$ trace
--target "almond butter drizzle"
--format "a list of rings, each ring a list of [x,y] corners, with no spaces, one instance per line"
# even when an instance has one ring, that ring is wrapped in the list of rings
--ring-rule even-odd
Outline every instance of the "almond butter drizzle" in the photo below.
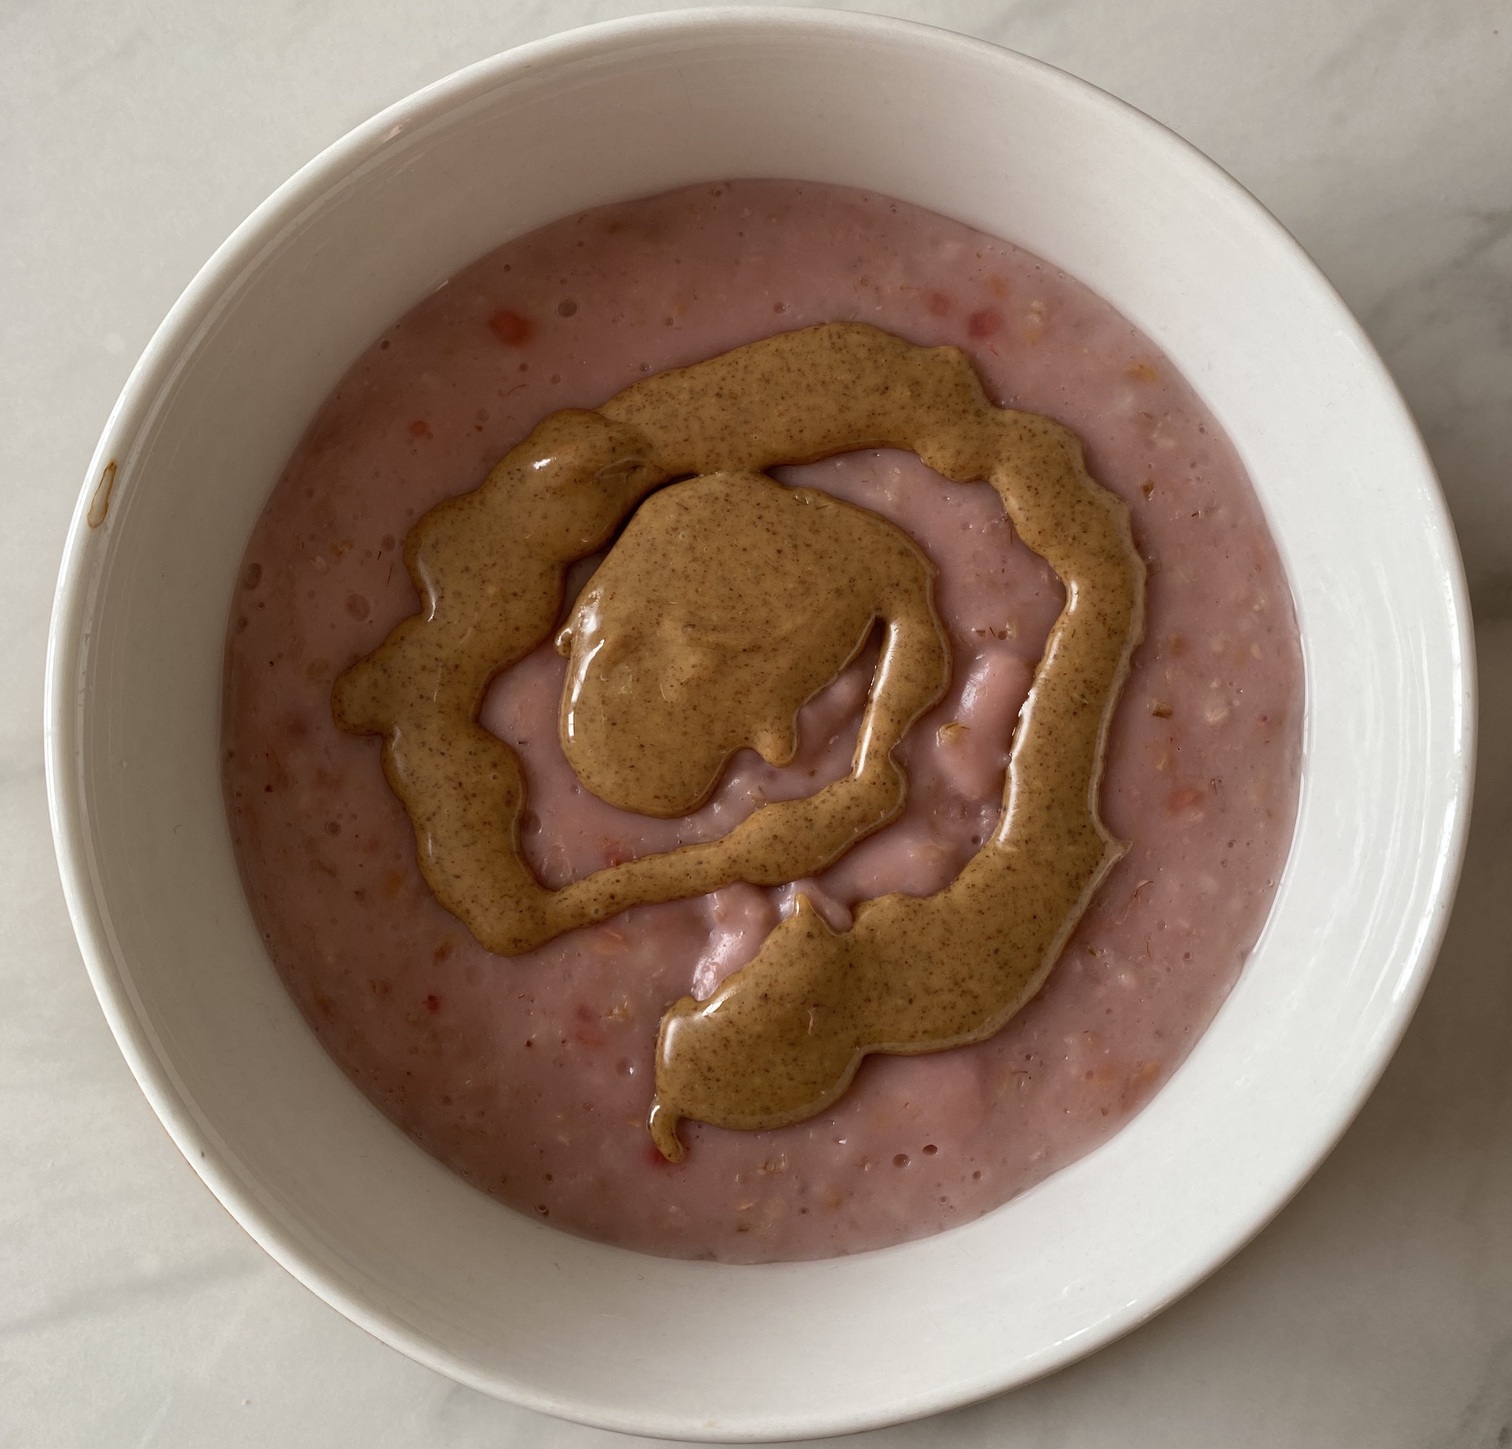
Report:
[[[842,850],[858,837],[849,818],[883,824],[903,806],[907,780],[890,753],[914,720],[941,696],[949,677],[949,648],[931,599],[935,568],[903,532],[876,515],[812,490],[786,488],[761,473],[718,473],[670,486],[645,501],[583,592],[557,642],[571,662],[560,715],[563,750],[582,784],[616,808],[662,817],[681,817],[705,803],[735,750],[748,745],[773,765],[787,765],[797,753],[797,711],[857,656],[880,618],[888,630],[848,779],[816,792],[813,825]],[[756,867],[763,876],[791,867],[786,846],[780,859]],[[767,838],[760,848],[769,857],[776,842]]]
[[[993,408],[959,349],[920,349],[868,325],[837,323],[782,335],[634,385],[595,411],[553,413],[476,490],[437,506],[410,530],[404,557],[424,607],[337,681],[332,707],[342,729],[384,735],[383,769],[414,825],[421,869],[436,895],[489,950],[511,955],[637,904],[699,895],[737,880],[773,886],[816,873],[900,809],[906,784],[889,751],[945,686],[942,638],[928,593],[932,570],[895,528],[865,512],[742,474],[864,447],[908,448],[948,479],[990,481],[1023,540],[1054,567],[1067,592],[1016,728],[999,827],[948,888],[926,899],[892,895],[861,904],[850,931],[832,932],[806,901],[706,1003],[684,997],[662,1018],[650,1130],[664,1156],[681,1158],[680,1118],[747,1130],[782,1126],[819,1113],[843,1092],[866,1053],[938,1051],[992,1035],[1038,990],[1099,882],[1125,849],[1103,827],[1096,804],[1108,723],[1143,626],[1144,573],[1122,503],[1088,477],[1075,436],[1043,417]],[[795,709],[854,655],[878,618],[888,631],[850,777],[805,799],[764,805],[725,838],[605,868],[553,892],[537,882],[518,846],[525,787],[515,752],[476,723],[486,685],[548,636],[561,608],[565,567],[598,551],[637,503],[672,478],[701,474],[637,516],[578,602],[562,643],[573,657],[563,708],[564,748],[589,787],[630,808],[674,815],[707,797],[732,749],[749,743],[775,761],[790,757]],[[655,564],[672,565],[677,534],[712,526],[729,537],[696,544],[741,575],[710,591],[693,568],[670,593]],[[855,588],[817,602],[811,592],[838,567],[853,569]],[[782,631],[813,658],[789,662],[771,640]],[[693,627],[661,630],[675,593]],[[759,603],[761,620],[731,618],[742,599]],[[718,698],[730,671],[755,683]],[[800,507],[814,527],[792,529]]]

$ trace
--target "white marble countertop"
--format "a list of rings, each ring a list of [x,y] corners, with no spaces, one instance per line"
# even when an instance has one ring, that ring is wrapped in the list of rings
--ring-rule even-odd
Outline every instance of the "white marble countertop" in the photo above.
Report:
[[[48,612],[64,531],[95,440],[134,359],[184,284],[230,230],[301,163],[380,107],[468,62],[552,30],[660,6],[615,0],[269,0],[246,6],[175,0],[13,0],[0,11],[0,670],[0,1364],[0,1446],[107,1447],[613,1445],[622,1440],[513,1409],[456,1386],[370,1339],[281,1272],[232,1222],[177,1154],[133,1083],[96,1007],[69,928],[50,847],[41,760],[41,683]],[[870,5],[1004,43],[1084,76],[1175,127],[1253,189],[1317,258],[1368,328],[1413,406],[1439,467],[1466,555],[1480,631],[1482,762],[1468,864],[1445,950],[1409,1036],[1363,1114],[1322,1170],[1254,1243],[1180,1304],[1119,1344],[1042,1383],[955,1414],[869,1436],[892,1446],[1353,1446],[1455,1449],[1512,1444],[1512,462],[1512,4],[1499,0],[876,0]]]

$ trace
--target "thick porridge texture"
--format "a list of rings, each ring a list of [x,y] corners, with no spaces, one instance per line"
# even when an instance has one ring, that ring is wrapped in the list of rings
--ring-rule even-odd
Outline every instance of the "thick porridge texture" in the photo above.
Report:
[[[424,1147],[501,1201],[563,1228],[654,1253],[742,1261],[815,1258],[902,1242],[980,1216],[1111,1135],[1166,1081],[1223,1000],[1262,927],[1290,836],[1298,784],[1302,670],[1286,579],[1239,461],[1214,421],[1148,340],[1083,287],[1026,253],[906,204],[838,187],[748,182],[702,186],[569,218],[478,261],[383,334],[326,401],[253,531],[231,619],[224,714],[226,799],[250,900],[271,956],[323,1043],[365,1092]],[[530,488],[576,448],[618,504],[591,526],[529,515]],[[1038,469],[1081,513],[1032,508]],[[571,537],[539,578],[523,538]],[[478,510],[493,496],[520,514],[489,535]],[[1010,940],[1029,964],[983,987]],[[426,712],[454,697],[454,734],[435,733]],[[749,420],[788,389],[770,439]],[[836,409],[819,401],[831,376],[850,401]],[[1103,756],[1097,724],[1117,696]],[[681,378],[709,381],[707,408]]]

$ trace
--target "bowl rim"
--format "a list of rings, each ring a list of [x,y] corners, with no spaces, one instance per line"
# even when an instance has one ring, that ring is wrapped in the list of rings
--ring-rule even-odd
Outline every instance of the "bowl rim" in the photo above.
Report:
[[[717,1430],[648,1412],[588,1413],[517,1378],[508,1382],[472,1371],[463,1361],[369,1305],[279,1226],[243,1183],[158,1054],[116,957],[88,845],[88,810],[78,761],[81,657],[100,571],[92,540],[94,499],[108,496],[108,474],[150,416],[200,329],[256,254],[325,192],[361,166],[398,132],[424,123],[537,66],[613,50],[626,42],[682,30],[740,32],[757,27],[883,38],[975,55],[1024,68],[1045,83],[1130,125],[1157,133],[1245,209],[1255,224],[1287,248],[1335,310],[1334,323],[1351,337],[1379,395],[1392,406],[1417,451],[1413,463],[1428,485],[1424,496],[1452,564],[1446,583],[1454,618],[1459,708],[1454,741],[1459,767],[1439,854],[1440,869],[1428,920],[1415,935],[1379,1050],[1326,1117],[1310,1151],[1301,1152],[1285,1188],[1262,1206],[1221,1255],[1178,1275],[1025,1366],[1011,1366],[974,1384],[800,1427],[802,1437],[859,1431],[941,1412],[1041,1378],[1097,1350],[1143,1324],[1209,1276],[1260,1232],[1305,1184],[1354,1119],[1392,1058],[1421,997],[1443,938],[1465,853],[1475,761],[1475,653],[1468,590],[1448,508],[1422,438],[1393,379],[1343,299],[1288,231],[1244,186],[1170,128],[1090,83],[1018,51],[917,21],[821,8],[735,5],[657,12],[592,24],[516,46],[451,73],[388,106],[326,147],[265,199],[211,255],[168,311],[128,376],[94,450],[68,530],[48,630],[43,731],[49,816],[64,896],[84,963],[105,1018],[136,1081],[181,1153],[226,1210],[276,1263],[351,1321],[389,1346],[453,1380],[533,1410],[624,1433],[759,1442],[768,1436],[747,1426]]]

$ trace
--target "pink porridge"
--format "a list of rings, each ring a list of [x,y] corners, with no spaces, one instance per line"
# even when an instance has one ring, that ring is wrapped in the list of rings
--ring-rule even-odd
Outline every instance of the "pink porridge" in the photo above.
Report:
[[[913,1239],[979,1216],[1098,1144],[1140,1108],[1176,1068],[1224,999],[1262,928],[1291,833],[1298,783],[1303,676],[1288,588],[1263,518],[1233,449],[1190,390],[1142,335],[1086,289],[1029,254],[901,202],[845,189],[777,181],[701,186],[572,218],[507,245],[466,270],[383,334],[326,400],[252,535],[231,620],[224,715],[226,800],[250,901],[273,960],[328,1051],[372,1099],[425,1148],[500,1201],[568,1230],[661,1255],[755,1261],[824,1257]],[[646,374],[690,364],[776,332],[837,320],[865,320],[916,343],[965,348],[993,403],[1050,415],[1081,435],[1092,475],[1127,501],[1148,574],[1147,627],[1111,731],[1101,807],[1108,827],[1132,847],[1101,888],[1042,993],[991,1041],[930,1056],[868,1058],[848,1093],[817,1118],[755,1134],[684,1123],[685,1161],[667,1164],[646,1132],[657,1022],[681,995],[703,996],[750,959],[801,890],[838,929],[859,902],[890,891],[928,895],[951,881],[997,823],[1013,724],[1063,594],[1050,568],[1019,542],[990,486],[947,484],[911,455],[867,451],[776,472],[876,512],[903,528],[939,568],[934,596],[953,654],[951,687],[896,751],[911,781],[904,813],[815,878],[774,890],[739,884],[695,900],[639,908],[512,958],[488,954],[432,896],[419,875],[411,826],[379,769],[379,741],[341,734],[330,717],[332,680],[418,606],[400,555],[409,526],[439,500],[469,489],[549,411],[595,406]],[[804,795],[848,772],[875,646],[802,710],[798,758],[781,770],[741,751],[708,804],[682,820],[616,811],[580,786],[557,741],[566,660],[547,644],[493,682],[481,720],[521,754],[530,795],[521,844],[543,883],[555,887],[613,862],[724,834],[763,802]],[[569,579],[569,607],[592,562]]]

